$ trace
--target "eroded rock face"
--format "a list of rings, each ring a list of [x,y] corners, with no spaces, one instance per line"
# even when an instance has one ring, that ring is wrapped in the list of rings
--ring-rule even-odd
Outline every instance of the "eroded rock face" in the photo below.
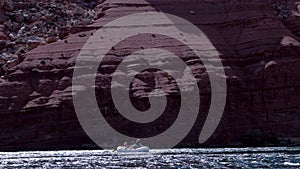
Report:
[[[19,57],[19,63],[25,53],[39,46],[56,42],[60,39],[65,39],[70,33],[70,29],[93,23],[97,17],[94,8],[97,4],[95,0],[89,1],[78,1],[68,0],[64,1],[32,0],[4,0],[0,2],[0,53],[5,53],[10,55]],[[1,77],[3,74],[1,71]],[[2,65],[0,67],[1,70]]]
[[[280,144],[288,143],[293,144],[299,144],[300,118],[299,110],[300,100],[300,67],[299,52],[300,24],[298,5],[300,1],[294,0],[287,3],[282,1],[244,1],[236,0],[224,1],[220,0],[206,1],[167,1],[151,0],[143,1],[129,0],[123,1],[115,0],[101,3],[95,8],[100,17],[93,24],[76,28],[73,33],[66,39],[38,47],[26,54],[24,61],[17,65],[11,67],[7,70],[6,79],[0,80],[0,108],[1,120],[0,147],[4,150],[37,149],[86,148],[94,145],[84,132],[78,122],[72,101],[72,74],[77,56],[87,39],[94,34],[97,29],[112,20],[133,13],[149,11],[160,11],[181,17],[195,24],[204,32],[220,54],[226,74],[226,78],[228,95],[224,113],[219,126],[213,135],[203,146],[230,146]],[[111,74],[124,57],[131,52],[139,49],[159,46],[180,53],[184,48],[179,44],[158,35],[149,35],[144,42],[133,38],[116,46],[102,64],[96,79],[96,83],[100,88],[96,88],[99,109],[105,109],[106,116],[111,119],[118,119],[118,115],[113,113],[115,109],[110,94],[110,88]],[[172,108],[167,110],[171,111],[178,107],[179,91],[174,80],[164,72],[155,70],[140,72],[133,81],[130,95],[134,106],[140,110],[147,110],[150,106],[145,97],[154,88],[163,90],[171,100]],[[198,82],[201,99],[200,113],[192,130],[180,145],[200,146],[197,142],[198,137],[208,112],[211,92],[209,79],[205,67],[202,62],[191,55],[185,55],[181,57],[191,68]],[[155,127],[150,128],[144,127],[148,135],[160,133],[169,126],[174,117],[171,113]],[[144,135],[131,129],[134,124],[125,121],[121,126],[126,134],[139,137]],[[112,84],[112,90],[124,84]],[[76,91],[81,92],[86,89],[76,86]],[[137,61],[132,61],[131,66],[139,66]],[[119,72],[118,76],[128,76],[123,72]],[[183,75],[183,82],[189,79]],[[191,91],[187,86],[186,93]],[[215,67],[216,73],[219,68]],[[81,13],[80,9],[75,11]]]

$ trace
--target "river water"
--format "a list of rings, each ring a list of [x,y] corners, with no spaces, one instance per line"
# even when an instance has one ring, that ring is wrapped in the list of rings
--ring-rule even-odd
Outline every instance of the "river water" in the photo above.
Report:
[[[225,148],[203,149],[176,149],[152,150],[148,153],[140,153],[130,154],[113,152],[112,150],[75,151],[46,151],[24,152],[0,152],[0,168],[111,168],[115,169],[128,168],[184,168],[188,169],[193,168],[300,168],[300,147],[278,147],[276,148]]]

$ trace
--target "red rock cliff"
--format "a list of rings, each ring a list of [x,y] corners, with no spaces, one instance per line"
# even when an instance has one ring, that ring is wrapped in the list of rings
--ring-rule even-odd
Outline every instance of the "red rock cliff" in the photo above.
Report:
[[[300,61],[299,57],[300,51],[300,1],[295,0],[287,1],[273,0],[257,1],[235,0],[164,1],[156,0],[139,1],[134,0],[113,0],[99,3],[95,9],[103,16],[90,25],[73,28],[75,31],[64,40],[38,47],[25,55],[25,60],[8,70],[6,77],[0,81],[0,129],[0,150],[88,148],[93,144],[84,132],[78,122],[72,102],[72,74],[77,56],[87,39],[101,26],[117,18],[134,13],[148,11],[160,11],[181,17],[191,22],[200,28],[204,32],[220,54],[225,69],[228,88],[228,95],[224,113],[219,126],[211,138],[204,145],[198,145],[197,140],[206,117],[210,99],[210,85],[203,64],[188,57],[183,59],[193,67],[195,76],[201,89],[201,99],[200,114],[194,127],[180,145],[207,146],[275,145],[288,144],[300,144]],[[131,95],[133,99],[142,99],[149,88],[161,85],[175,101],[178,97],[177,90],[172,81],[168,80],[164,72],[146,72],[134,82]],[[109,85],[106,79],[112,78],[108,72],[116,68],[119,61],[118,56],[123,57],[124,47],[114,51],[116,57],[110,57],[101,64],[104,69],[98,77],[97,84]],[[112,102],[107,90],[98,90],[98,104],[105,107],[113,113]],[[159,37],[162,43],[174,49],[182,48],[177,43],[166,44],[163,37]],[[128,135],[141,136],[130,130],[130,124],[124,126]],[[147,103],[142,100],[140,104],[135,105],[140,109],[147,109]],[[170,125],[167,121],[163,124],[153,129],[150,133]],[[133,39],[125,47],[134,48],[133,44],[142,46]],[[153,75],[160,77],[155,79]]]

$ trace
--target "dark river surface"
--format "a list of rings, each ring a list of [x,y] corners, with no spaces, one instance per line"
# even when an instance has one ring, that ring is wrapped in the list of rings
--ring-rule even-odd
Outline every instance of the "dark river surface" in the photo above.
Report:
[[[188,169],[193,168],[300,168],[300,147],[278,147],[276,148],[225,148],[203,149],[174,149],[152,150],[148,153],[136,153],[130,154],[113,152],[112,150],[74,151],[52,151],[18,152],[0,152],[0,168],[111,168],[115,169],[128,168],[180,168]]]

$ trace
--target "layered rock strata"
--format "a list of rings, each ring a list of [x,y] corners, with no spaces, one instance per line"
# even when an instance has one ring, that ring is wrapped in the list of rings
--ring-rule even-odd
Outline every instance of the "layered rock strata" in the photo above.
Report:
[[[129,0],[124,1],[114,0],[100,3],[97,8],[103,15],[92,24],[87,26],[83,26],[65,39],[53,43],[38,47],[25,55],[25,59],[16,66],[9,67],[5,74],[5,78],[0,80],[0,113],[1,121],[0,144],[1,150],[26,150],[90,148],[95,146],[82,129],[77,119],[72,100],[72,82],[72,75],[76,59],[85,42],[100,28],[107,23],[123,16],[140,12],[159,11],[172,14],[183,18],[193,23],[205,33],[220,55],[226,75],[227,85],[227,99],[224,113],[219,126],[211,138],[203,144],[199,145],[197,141],[202,127],[207,115],[211,98],[210,84],[207,72],[203,63],[192,55],[188,54],[180,57],[190,66],[197,80],[200,92],[201,102],[199,115],[194,126],[188,135],[178,146],[238,146],[261,145],[295,145],[300,143],[300,113],[300,61],[299,56],[300,20],[299,1],[251,1],[229,0],[169,1],[149,0],[145,1]],[[150,106],[146,98],[148,93],[154,89],[162,89],[170,100],[169,114],[154,126],[146,132],[131,129],[137,124],[126,122],[114,127],[119,130],[123,129],[125,134],[137,137],[149,136],[162,132],[168,128],[176,117],[176,109],[180,104],[180,93],[174,80],[162,71],[156,70],[140,72],[134,79],[129,93],[136,108],[140,110],[147,110]],[[108,120],[121,118],[118,114],[114,114],[115,110],[110,94],[112,73],[125,56],[139,49],[157,47],[168,49],[180,53],[186,49],[181,45],[163,36],[155,35],[144,36],[146,40],[142,41],[132,38],[117,45],[105,59],[100,68],[95,83],[101,88],[96,88],[99,109],[105,109]],[[131,66],[139,66],[137,61],[133,61]],[[112,85],[112,90],[124,84]],[[215,67],[215,74],[221,68]],[[120,76],[128,76],[123,71]],[[188,84],[188,79],[181,79]],[[193,91],[188,88],[184,92]],[[82,88],[77,92],[85,92]],[[150,126],[143,126],[145,130]]]

